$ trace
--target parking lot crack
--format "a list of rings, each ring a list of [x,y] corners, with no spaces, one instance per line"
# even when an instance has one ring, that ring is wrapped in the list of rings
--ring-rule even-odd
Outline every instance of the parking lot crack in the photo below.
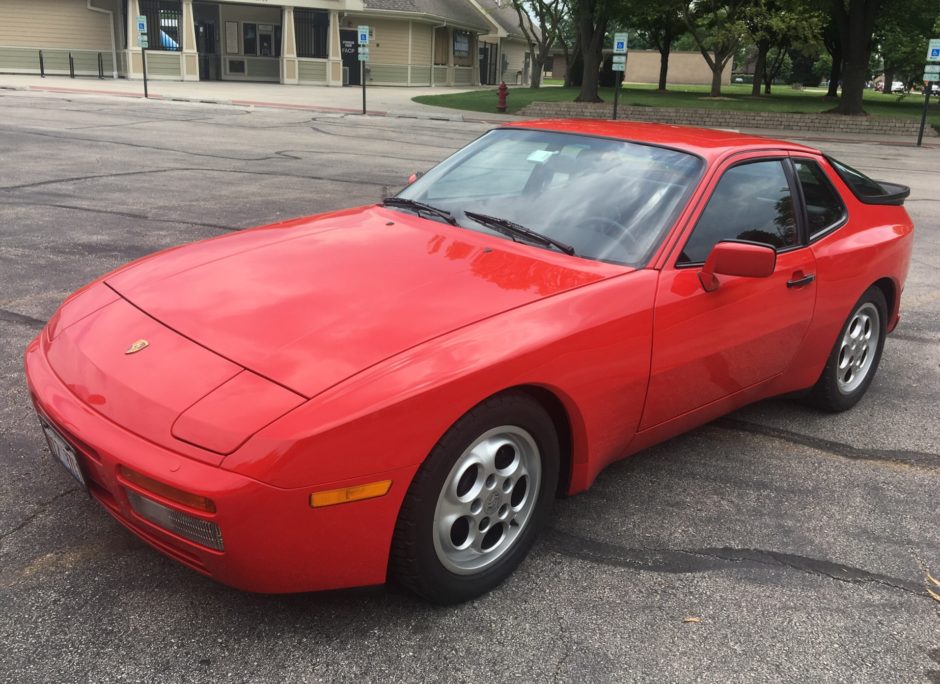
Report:
[[[185,220],[156,218],[143,214],[122,211],[102,209],[57,203],[31,202],[14,201],[12,202],[0,202],[0,204],[12,206],[54,208],[117,216],[150,222],[203,227],[224,231],[236,231],[241,229],[237,227]]]
[[[45,322],[36,318],[4,309],[0,309],[0,321],[23,325],[28,327],[37,328],[42,328],[45,324]]]
[[[930,470],[940,470],[940,454],[910,450],[865,449],[843,443],[730,417],[724,417],[710,424],[717,428],[744,432],[766,436],[822,451],[851,460],[859,460],[889,462]]]
[[[60,499],[79,490],[79,486],[74,486],[62,492],[43,502],[39,503],[35,510],[10,530],[0,534],[0,544],[9,537],[23,529],[37,518],[50,506]]]
[[[836,581],[853,584],[872,583],[910,594],[930,598],[918,583],[873,572],[828,560],[783,552],[749,548],[713,547],[694,549],[668,548],[628,547],[592,539],[557,529],[551,529],[546,542],[549,548],[564,555],[591,562],[646,571],[679,574],[688,574],[727,569],[729,565],[753,568],[781,567],[827,578]]]

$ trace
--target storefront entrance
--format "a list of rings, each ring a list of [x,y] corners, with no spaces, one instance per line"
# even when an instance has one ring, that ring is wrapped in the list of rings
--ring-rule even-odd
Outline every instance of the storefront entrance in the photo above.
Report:
[[[215,4],[193,3],[193,9],[199,65],[199,74],[200,80],[221,80],[220,38],[219,33],[219,6]]]
[[[342,61],[344,73],[344,85],[361,85],[360,72],[360,63],[358,60],[358,38],[356,30],[348,30],[344,29],[340,31],[340,37]]]

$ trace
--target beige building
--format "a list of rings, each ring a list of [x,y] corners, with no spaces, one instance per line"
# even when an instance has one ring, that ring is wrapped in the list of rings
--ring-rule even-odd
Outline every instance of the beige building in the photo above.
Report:
[[[0,0],[0,73],[69,74],[71,57],[75,75],[113,77],[142,78],[145,53],[148,78],[172,80],[233,80],[330,85],[359,84],[363,72],[358,57],[358,26],[370,26],[369,57],[364,70],[368,83],[391,85],[474,85],[479,83],[478,36],[493,31],[493,25],[470,0],[289,0],[289,4],[269,4],[264,0],[228,0],[221,2],[190,0]],[[136,19],[139,15],[147,17],[148,50],[141,54]]]
[[[366,24],[370,29],[369,57],[364,70],[367,83],[379,85],[464,86],[487,84],[529,85],[531,77],[531,48],[519,26],[518,16],[508,0],[286,0],[287,4],[271,4],[261,0],[0,0],[0,72],[15,73],[92,76],[142,78],[144,60],[138,42],[137,15],[146,16],[149,47],[145,52],[148,77],[157,80],[222,80],[329,85],[360,84],[363,71],[359,58],[357,27]],[[669,83],[710,84],[711,72],[698,52],[673,52],[670,58]],[[659,72],[659,52],[631,51],[627,61],[626,81],[656,84]],[[722,80],[730,81],[730,63]]]
[[[712,72],[701,53],[697,51],[672,51],[669,58],[667,79],[669,84],[711,85]],[[627,59],[624,81],[634,83],[659,83],[660,53],[655,50],[630,50]],[[730,84],[732,65],[730,59],[722,74],[722,84]]]
[[[481,82],[485,84],[497,84],[503,81],[510,85],[529,85],[531,80],[532,49],[519,25],[519,18],[517,12],[508,0],[473,0],[473,2],[487,18],[495,29],[488,34],[480,37],[480,64]]]

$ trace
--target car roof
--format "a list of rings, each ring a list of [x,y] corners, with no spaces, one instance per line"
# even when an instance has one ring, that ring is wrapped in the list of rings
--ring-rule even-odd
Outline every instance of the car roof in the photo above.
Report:
[[[664,146],[713,159],[729,151],[773,149],[785,149],[819,154],[818,150],[800,144],[732,131],[654,123],[589,119],[544,119],[508,123],[504,127],[539,129],[567,133],[603,137]]]

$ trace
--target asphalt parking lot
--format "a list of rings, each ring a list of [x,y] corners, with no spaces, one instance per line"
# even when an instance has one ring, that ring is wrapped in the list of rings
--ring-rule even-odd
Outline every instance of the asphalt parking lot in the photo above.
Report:
[[[940,682],[940,604],[927,595],[925,573],[940,574],[940,148],[819,142],[824,150],[871,175],[912,186],[908,209],[917,224],[915,252],[902,307],[905,318],[886,346],[879,375],[861,404],[848,413],[830,417],[785,399],[763,402],[608,468],[588,493],[558,502],[552,526],[510,581],[478,601],[447,608],[430,607],[397,588],[272,597],[245,594],[223,587],[163,557],[124,530],[80,490],[47,451],[25,389],[21,352],[66,295],[99,274],[151,251],[279,219],[372,202],[486,130],[487,125],[0,92],[0,544],[0,681],[448,681],[805,681]]]

